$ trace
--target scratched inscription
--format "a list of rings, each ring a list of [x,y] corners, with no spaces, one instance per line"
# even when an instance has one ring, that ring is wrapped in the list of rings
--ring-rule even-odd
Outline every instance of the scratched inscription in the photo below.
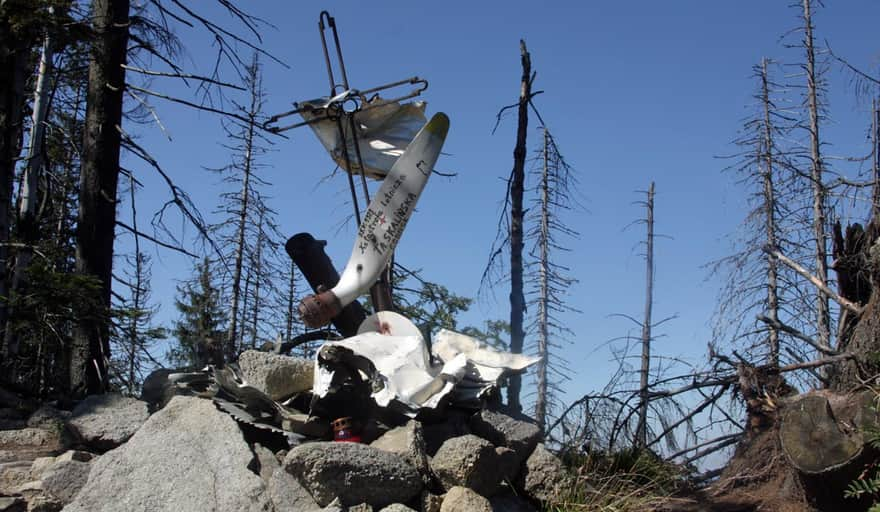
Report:
[[[395,247],[401,236],[417,198],[417,194],[410,191],[403,186],[407,178],[406,174],[402,174],[383,184],[378,195],[371,203],[365,214],[358,232],[360,241],[357,247],[362,255],[369,250],[380,256],[384,256]],[[417,167],[423,173],[424,161],[420,161]]]

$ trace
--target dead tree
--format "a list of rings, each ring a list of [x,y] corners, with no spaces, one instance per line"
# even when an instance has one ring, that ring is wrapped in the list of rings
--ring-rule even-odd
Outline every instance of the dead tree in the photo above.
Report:
[[[531,70],[531,60],[524,39],[520,43],[522,73],[520,95],[518,107],[518,119],[516,143],[513,154],[514,162],[510,183],[510,262],[511,284],[510,300],[511,352],[522,353],[525,335],[523,327],[525,308],[525,300],[523,288],[523,201],[525,174],[526,147],[528,124],[528,109],[531,98],[531,88],[533,77]],[[508,405],[515,411],[521,411],[522,407],[520,399],[521,381],[520,375],[510,377],[508,385]]]
[[[229,325],[224,350],[228,359],[233,358],[243,347],[243,325],[240,314],[245,290],[243,286],[244,270],[248,263],[249,252],[253,250],[255,236],[260,236],[261,229],[254,230],[257,216],[267,208],[259,188],[270,185],[258,176],[261,166],[259,159],[267,152],[266,145],[270,143],[259,132],[264,101],[259,62],[255,54],[253,60],[246,69],[245,84],[248,97],[246,103],[237,109],[239,117],[246,118],[247,122],[231,119],[224,127],[231,142],[229,147],[233,153],[231,163],[215,170],[223,175],[224,182],[237,186],[238,190],[221,194],[220,212],[228,217],[214,228],[227,260],[231,261],[232,267],[228,284],[229,292]]]
[[[813,0],[803,0],[803,21],[805,61],[804,67],[807,83],[807,105],[809,116],[810,158],[810,178],[813,190],[813,235],[815,239],[815,259],[816,263],[815,274],[821,284],[827,286],[828,280],[826,225],[826,201],[827,189],[823,180],[824,166],[820,151],[820,120],[816,63],[811,9]],[[819,341],[825,345],[830,345],[830,319],[829,300],[827,294],[820,289],[817,290],[816,307],[817,325]]]
[[[529,338],[535,340],[530,344],[541,359],[536,366],[535,379],[536,386],[534,409],[534,417],[542,428],[546,425],[548,416],[558,403],[558,384],[569,377],[569,368],[554,354],[562,343],[568,341],[574,334],[566,326],[560,314],[578,311],[567,303],[564,296],[577,281],[568,275],[567,268],[555,262],[554,257],[557,252],[566,250],[561,237],[576,238],[578,233],[566,225],[561,216],[565,212],[575,209],[578,205],[576,200],[577,180],[572,169],[563,157],[549,129],[543,125],[543,143],[538,153],[534,173],[537,180],[537,196],[527,222],[531,225],[526,235],[534,244],[530,251],[527,280],[534,284],[528,292],[528,305],[535,312],[528,329]],[[535,115],[540,116],[535,108]]]
[[[764,163],[762,186],[764,209],[764,222],[767,246],[777,247],[776,196],[774,185],[774,154],[773,127],[771,120],[770,84],[767,67],[768,61],[765,57],[761,63],[761,102],[763,106],[764,121],[763,126],[762,153],[759,158],[763,159]],[[779,315],[778,272],[776,260],[773,256],[767,254],[767,314],[771,320],[778,321]],[[779,331],[777,327],[771,325],[768,332],[769,361],[772,366],[779,367]]]
[[[813,257],[805,243],[800,215],[803,196],[811,192],[799,177],[794,160],[796,152],[784,145],[793,128],[794,118],[785,104],[785,88],[776,82],[771,75],[772,60],[763,59],[752,71],[757,83],[754,99],[754,114],[745,120],[740,135],[733,143],[741,150],[733,156],[737,161],[724,170],[735,174],[736,182],[742,186],[751,206],[742,225],[742,237],[737,240],[733,254],[712,263],[712,271],[726,276],[714,318],[714,343],[730,343],[750,361],[761,361],[777,366],[791,360],[804,360],[814,348],[792,333],[812,333],[816,327],[807,314],[813,306],[811,285],[804,281],[793,267],[779,264],[778,254],[789,256],[789,261],[802,261]],[[769,247],[777,252],[764,252]]]
[[[638,421],[636,431],[635,447],[644,448],[647,444],[647,429],[649,398],[648,399],[651,352],[651,334],[652,320],[654,272],[654,201],[655,185],[652,181],[647,192],[646,207],[646,217],[645,221],[647,230],[646,239],[646,287],[644,316],[642,324],[641,343],[642,347],[641,356],[640,380],[639,395],[640,396]]]
[[[29,137],[24,175],[21,181],[18,220],[17,224],[19,237],[22,244],[16,255],[9,296],[15,296],[20,288],[33,254],[33,248],[38,239],[36,212],[38,200],[38,182],[43,163],[43,144],[48,111],[54,44],[52,33],[47,27],[41,51],[31,119],[31,131]],[[18,354],[18,340],[13,333],[13,329],[7,328],[4,333],[4,344],[7,348],[7,355],[11,358]],[[14,317],[13,304],[8,304],[8,313],[9,317]],[[53,14],[53,9],[49,7],[49,14]]]
[[[872,190],[872,198],[870,219],[872,220],[877,218],[880,211],[880,102],[877,98],[873,98],[872,103],[872,126],[871,131],[872,151],[872,179],[873,183]]]
[[[548,368],[549,346],[549,291],[550,285],[549,268],[549,239],[550,235],[549,218],[550,213],[549,166],[549,140],[546,126],[543,131],[543,158],[541,186],[541,213],[539,246],[540,250],[539,272],[538,327],[538,355],[541,359],[536,370],[537,392],[535,404],[535,418],[542,429],[545,425],[546,414],[547,410],[548,380],[547,372]]]

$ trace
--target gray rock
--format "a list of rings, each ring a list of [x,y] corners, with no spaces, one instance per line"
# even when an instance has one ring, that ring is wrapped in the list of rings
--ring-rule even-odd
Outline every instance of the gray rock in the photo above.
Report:
[[[310,438],[323,439],[328,440],[333,438],[332,428],[328,420],[314,416],[310,416],[306,414],[290,414],[282,420],[282,428],[287,431],[298,433],[306,436]]]
[[[54,456],[64,451],[70,445],[70,440],[61,429],[28,428],[0,431],[0,451],[14,452],[16,460],[34,459],[41,456]]]
[[[261,390],[274,400],[280,400],[288,397],[296,393],[311,389],[313,381],[314,362],[308,359],[286,356],[254,350],[247,350],[240,355],[238,364],[247,383]]]
[[[27,512],[60,512],[64,505],[60,502],[50,497],[43,495],[36,495],[28,498],[28,505]]]
[[[127,443],[103,455],[94,462],[86,484],[72,503],[65,508],[66,512],[125,511],[185,511],[193,512],[218,510],[265,511],[270,505],[264,493],[265,487],[260,477],[247,469],[254,456],[233,419],[217,410],[211,401],[199,398],[176,396],[165,408],[151,416]]]
[[[421,474],[424,482],[429,483],[432,479],[429,461],[426,452],[422,426],[420,422],[412,420],[405,425],[392,429],[371,443],[372,447],[402,456]]]
[[[275,471],[270,478],[267,488],[267,493],[274,507],[274,512],[318,512],[322,510],[309,493],[293,476],[285,471]]]
[[[484,496],[490,496],[496,491],[504,473],[498,469],[498,456],[493,445],[487,441],[474,435],[466,435],[447,440],[440,448],[432,459],[431,464],[434,473],[447,491],[456,486],[467,487]]]
[[[49,496],[64,504],[71,502],[76,495],[85,484],[88,478],[90,467],[90,463],[71,460],[63,460],[57,462],[44,472],[41,479],[43,491]]]
[[[405,502],[422,491],[422,483],[417,471],[401,456],[358,443],[316,442],[297,446],[288,453],[284,462],[285,470],[292,474],[310,493],[319,505],[326,506],[338,497],[343,505],[349,506],[364,503],[379,507],[398,502]]]
[[[40,457],[35,459],[31,464],[29,471],[30,479],[33,480],[40,480],[45,472],[56,462],[57,458],[49,456],[51,457]]]
[[[0,463],[0,495],[7,495],[16,494],[19,487],[23,484],[31,480],[30,467],[31,462],[25,461],[15,461],[13,462]]]
[[[253,451],[259,464],[259,475],[267,484],[273,474],[280,466],[280,462],[272,451],[265,447],[259,444],[253,444]]]
[[[518,481],[518,487],[525,493],[533,499],[544,502],[554,499],[566,484],[567,480],[567,472],[561,461],[553,454],[547,450],[543,444],[539,444],[527,460],[521,471]]]
[[[60,410],[50,405],[44,405],[31,414],[27,421],[27,426],[37,428],[54,428],[62,427],[65,421],[69,419],[72,413],[70,411]]]
[[[486,498],[470,489],[465,487],[455,486],[448,490],[441,505],[440,512],[493,512],[490,503]]]
[[[396,503],[385,507],[378,512],[417,512],[410,508],[400,503]]]
[[[75,407],[68,425],[71,431],[84,443],[99,450],[108,450],[116,447],[127,441],[143,424],[149,416],[146,402],[116,394],[91,395]]]
[[[17,497],[0,497],[0,512],[25,512],[27,507],[27,503],[24,499]]]
[[[474,433],[498,446],[507,447],[515,451],[520,462],[525,460],[529,456],[541,439],[541,431],[537,424],[525,417],[515,418],[497,411],[483,410],[473,416],[470,421],[470,426]]]
[[[76,450],[68,450],[68,451],[56,457],[54,461],[59,462],[67,460],[73,461],[84,462],[89,462],[97,456],[94,454],[86,451]]]

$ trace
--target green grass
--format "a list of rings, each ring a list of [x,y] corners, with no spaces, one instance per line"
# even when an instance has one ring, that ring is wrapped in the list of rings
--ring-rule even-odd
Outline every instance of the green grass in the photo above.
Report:
[[[545,512],[569,512],[580,511],[617,512],[644,511],[668,501],[685,483],[687,474],[681,467],[663,461],[648,451],[624,450],[607,456],[591,455],[567,458],[572,472],[572,478],[561,490],[557,499],[545,506]]]

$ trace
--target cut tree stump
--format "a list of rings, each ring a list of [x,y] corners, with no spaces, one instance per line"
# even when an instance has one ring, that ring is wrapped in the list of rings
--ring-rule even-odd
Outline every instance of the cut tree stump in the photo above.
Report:
[[[806,475],[829,474],[848,467],[861,457],[866,445],[865,429],[878,426],[878,414],[875,407],[873,393],[866,391],[850,394],[837,394],[825,391],[817,391],[798,396],[786,404],[779,432],[781,447],[791,463],[797,470]]]

